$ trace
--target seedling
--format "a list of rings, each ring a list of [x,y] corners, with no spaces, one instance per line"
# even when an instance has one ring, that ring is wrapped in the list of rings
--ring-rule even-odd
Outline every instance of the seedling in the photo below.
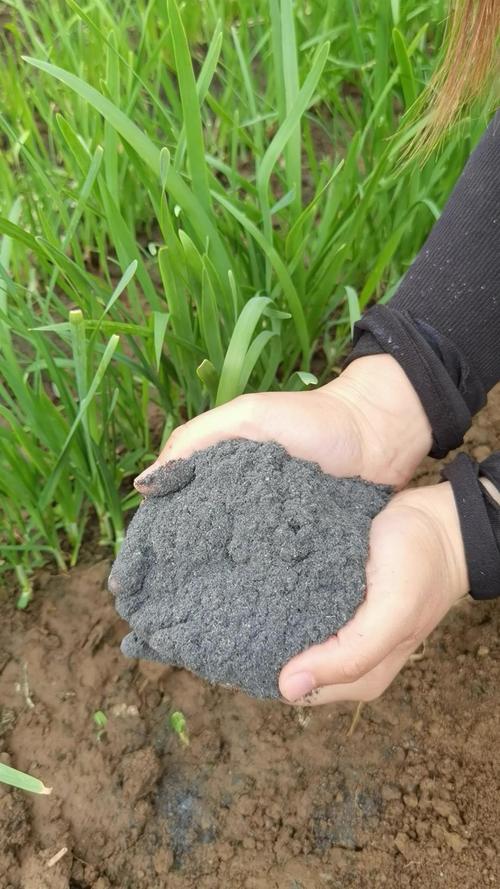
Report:
[[[169,721],[171,729],[176,733],[181,743],[185,746],[189,746],[189,738],[187,732],[187,726],[184,714],[180,711],[175,711],[170,716]]]
[[[42,781],[30,775],[2,763],[0,763],[0,782],[22,790],[41,795],[48,795],[52,793],[52,788],[45,786]]]
[[[102,710],[98,710],[93,713],[93,720],[95,725],[97,729],[96,735],[97,741],[100,741],[102,736],[106,731],[108,720],[107,716],[105,714]]]

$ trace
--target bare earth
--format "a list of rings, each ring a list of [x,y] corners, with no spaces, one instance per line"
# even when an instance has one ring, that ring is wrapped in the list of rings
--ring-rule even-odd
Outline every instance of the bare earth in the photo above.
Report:
[[[302,711],[279,703],[258,702],[231,691],[212,688],[184,671],[125,660],[117,646],[126,629],[116,616],[105,583],[110,561],[86,562],[66,576],[42,572],[34,602],[27,613],[15,612],[13,590],[1,593],[0,662],[0,759],[40,777],[54,789],[50,797],[34,797],[0,787],[0,889],[251,889],[397,889],[401,887],[459,889],[500,886],[500,604],[461,603],[433,635],[421,660],[412,660],[381,700],[365,706],[353,735],[348,736],[354,705]],[[480,459],[500,446],[500,390],[498,386],[467,437],[467,449]],[[171,711],[184,711],[191,743],[184,747],[168,725]],[[418,483],[436,480],[439,466],[428,460],[417,476]],[[99,740],[92,715],[98,708],[108,715],[107,729]],[[66,846],[67,852],[49,868],[48,861]]]

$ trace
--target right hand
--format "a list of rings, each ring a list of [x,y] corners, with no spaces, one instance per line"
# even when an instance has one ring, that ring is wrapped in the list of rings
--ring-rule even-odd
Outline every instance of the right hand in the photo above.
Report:
[[[367,588],[365,598],[351,619],[335,635],[292,658],[282,670],[279,683],[283,698],[296,703],[314,705],[344,701],[371,701],[382,694],[415,651],[448,612],[469,590],[467,566],[458,513],[450,482],[406,490],[393,497],[372,522],[369,541],[369,558],[366,568]],[[303,694],[315,693],[304,701]]]
[[[399,364],[389,355],[381,354],[357,359],[334,381],[318,389],[304,392],[274,392],[244,395],[199,416],[175,429],[155,463],[135,480],[135,487],[145,495],[153,492],[147,483],[147,477],[152,470],[169,461],[184,458],[221,440],[244,438],[259,441],[275,441],[283,445],[292,456],[317,462],[325,472],[339,476],[360,476],[364,479],[401,488],[408,482],[420,461],[429,451],[431,444],[430,426],[417,395]]]

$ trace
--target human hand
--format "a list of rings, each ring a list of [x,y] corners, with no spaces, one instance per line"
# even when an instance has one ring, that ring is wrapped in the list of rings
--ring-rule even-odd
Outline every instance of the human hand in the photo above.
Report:
[[[405,664],[410,656],[437,625],[448,611],[469,589],[466,563],[458,516],[450,483],[446,482],[433,486],[407,490],[395,496],[373,521],[370,536],[370,554],[367,566],[367,591],[365,599],[354,616],[336,635],[298,655],[286,664],[280,675],[280,691],[285,699],[303,704],[319,704],[349,700],[370,701],[381,695]]]
[[[417,465],[431,447],[431,432],[429,423],[414,389],[398,363],[390,355],[376,355],[356,359],[336,380],[318,389],[305,392],[275,392],[245,395],[197,417],[175,430],[155,463],[154,468],[168,461],[186,457],[221,440],[244,438],[260,441],[275,441],[283,445],[292,456],[317,462],[325,472],[341,476],[359,475],[367,480],[402,487],[411,477]],[[146,479],[154,467],[150,467],[136,479],[135,486],[143,494],[151,493]]]

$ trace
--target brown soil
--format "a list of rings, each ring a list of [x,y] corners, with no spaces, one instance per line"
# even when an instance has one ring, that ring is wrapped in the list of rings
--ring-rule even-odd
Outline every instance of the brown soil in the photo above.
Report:
[[[184,671],[124,660],[117,647],[125,628],[117,618],[105,586],[109,562],[83,564],[67,575],[40,574],[36,599],[26,614],[14,611],[12,594],[6,592],[0,637],[0,758],[39,776],[54,788],[50,797],[36,797],[0,788],[0,889],[153,889],[320,889],[426,887],[473,889],[500,885],[500,609],[497,604],[460,604],[432,636],[421,659],[411,661],[381,700],[365,706],[353,735],[348,737],[354,705],[308,710],[252,700],[240,694],[211,687]],[[500,446],[500,391],[498,387],[468,437],[468,447],[479,459]],[[169,713],[180,708],[186,716],[191,745],[185,747],[169,727]],[[100,708],[109,717],[105,733],[98,739],[93,713]],[[418,481],[436,480],[436,465],[428,461],[419,474]],[[52,867],[49,860],[66,846],[67,852]]]

